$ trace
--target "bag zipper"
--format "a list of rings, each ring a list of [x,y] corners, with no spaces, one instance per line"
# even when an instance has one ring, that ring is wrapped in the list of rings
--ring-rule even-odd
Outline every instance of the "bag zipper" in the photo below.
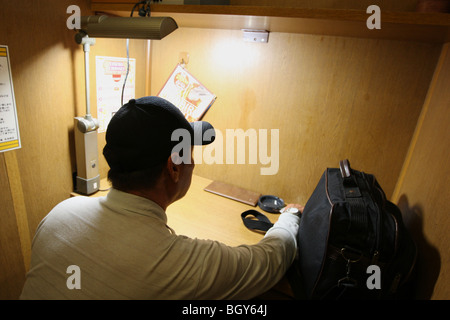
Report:
[[[375,180],[376,179],[372,179],[372,186],[370,186],[368,181],[367,176],[364,172],[360,172],[362,173],[362,177],[368,189],[368,192],[377,210],[377,225],[376,236],[375,247],[372,254],[372,264],[373,264],[377,265],[380,253],[380,248],[382,221],[381,222],[382,218],[381,210],[378,205],[378,204],[373,197],[372,194],[371,190],[376,189],[382,195],[383,203],[385,200],[383,196],[383,192],[380,192],[379,188],[376,187],[374,182]]]

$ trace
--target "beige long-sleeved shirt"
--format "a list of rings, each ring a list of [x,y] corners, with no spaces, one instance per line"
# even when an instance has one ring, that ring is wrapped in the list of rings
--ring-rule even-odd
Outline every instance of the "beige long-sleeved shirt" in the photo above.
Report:
[[[268,290],[280,280],[294,259],[296,250],[295,239],[290,233],[282,229],[263,239],[257,244],[230,247],[216,241],[195,239],[177,235],[167,226],[167,217],[163,209],[151,200],[113,189],[106,196],[97,198],[75,197],[61,202],[45,217],[38,227],[32,245],[31,265],[20,299],[245,299],[254,297]]]

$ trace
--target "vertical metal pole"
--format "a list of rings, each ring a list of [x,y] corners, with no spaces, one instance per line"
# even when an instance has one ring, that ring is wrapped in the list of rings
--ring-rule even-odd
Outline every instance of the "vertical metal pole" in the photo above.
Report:
[[[91,42],[90,44],[88,40],[87,42],[83,44],[84,53],[85,69],[85,76],[86,96],[86,116],[90,115],[90,90],[89,63],[89,55]]]

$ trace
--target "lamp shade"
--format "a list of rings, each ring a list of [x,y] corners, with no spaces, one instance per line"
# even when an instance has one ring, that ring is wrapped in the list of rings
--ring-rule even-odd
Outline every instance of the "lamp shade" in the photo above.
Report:
[[[98,16],[85,16],[81,17],[81,31],[90,37],[113,38],[147,39],[151,39],[160,40],[178,28],[177,24],[173,18],[169,17],[112,17],[104,15]]]

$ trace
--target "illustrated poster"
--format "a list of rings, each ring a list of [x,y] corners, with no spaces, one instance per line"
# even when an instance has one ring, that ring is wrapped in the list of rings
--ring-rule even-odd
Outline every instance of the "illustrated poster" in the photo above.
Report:
[[[187,70],[178,64],[168,79],[159,93],[158,96],[167,100],[179,108],[189,122],[200,120],[204,114],[211,106],[217,97],[205,87]]]

